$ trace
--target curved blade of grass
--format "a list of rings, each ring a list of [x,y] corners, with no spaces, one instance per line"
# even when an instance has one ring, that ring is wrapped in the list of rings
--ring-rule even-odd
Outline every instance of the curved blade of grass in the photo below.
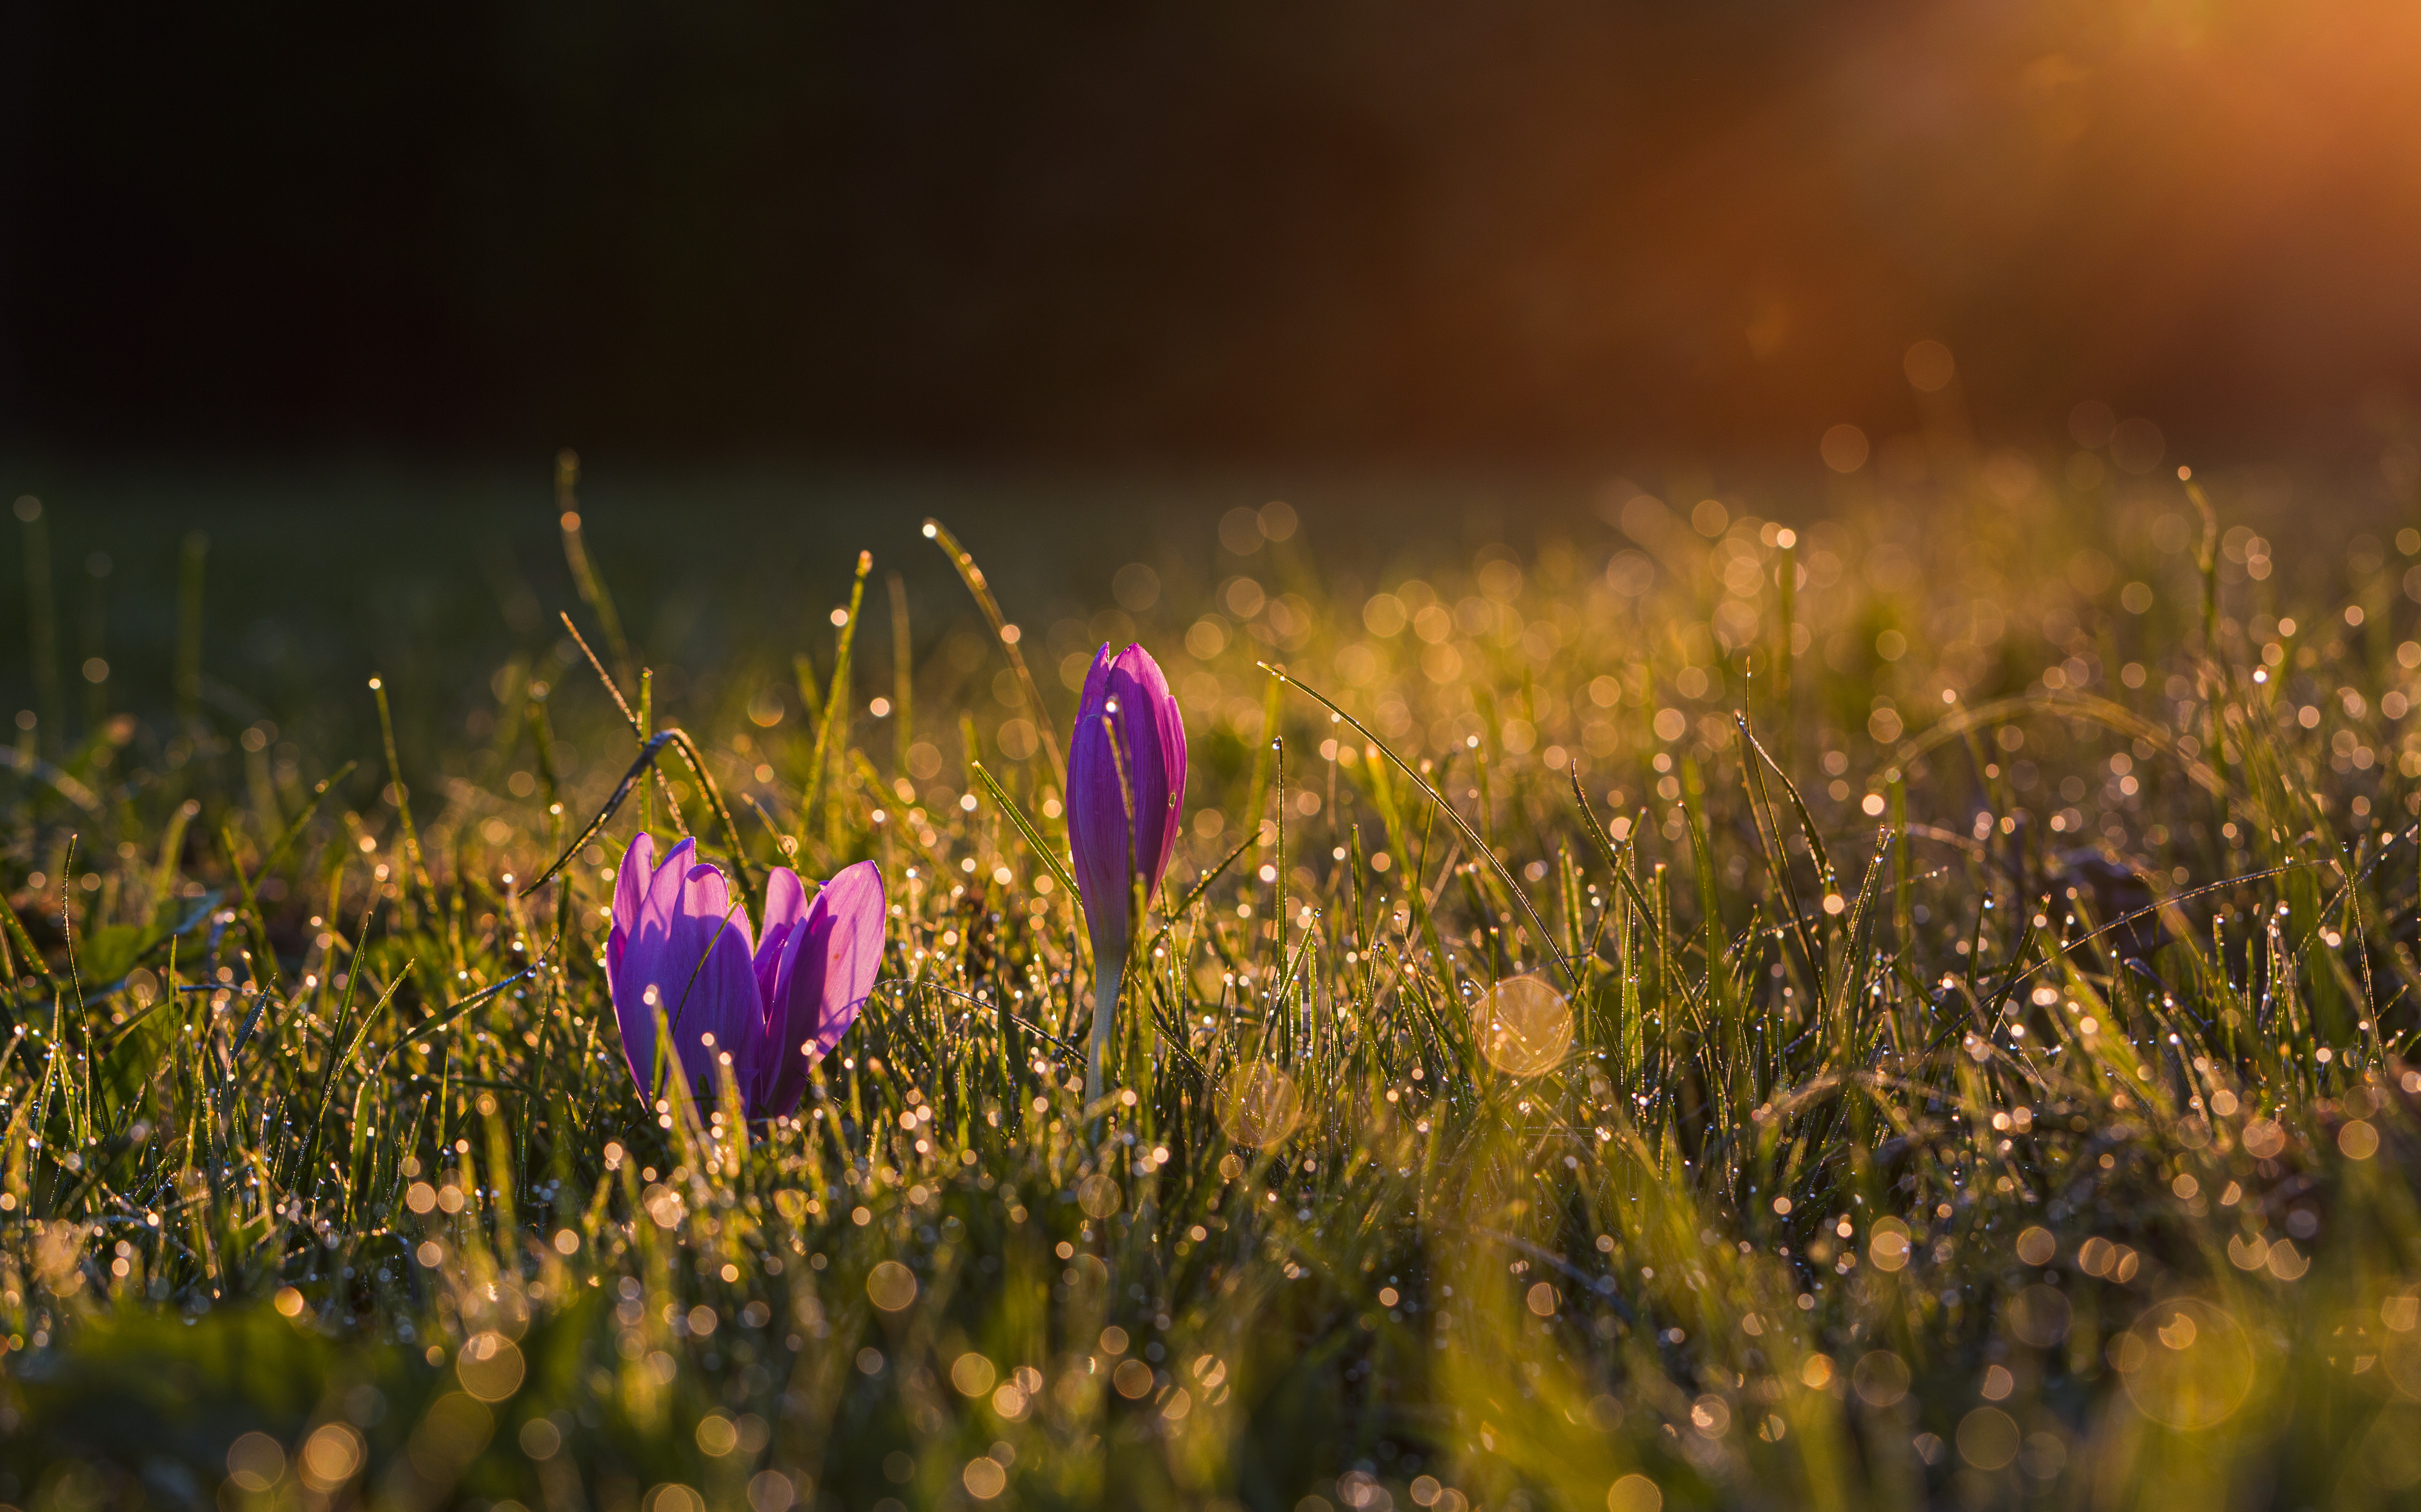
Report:
[[[649,769],[660,750],[670,741],[675,732],[666,729],[651,738],[591,821],[551,865],[537,878],[513,886],[512,896],[524,897],[554,879],[606,825]]]
[[[677,746],[696,773],[711,807],[725,830],[743,892],[753,892],[756,886],[736,823],[687,733],[677,727],[668,727],[654,734],[590,822],[550,866],[533,880],[513,884],[510,896],[525,897],[556,877],[599,833],[607,825],[667,744]]]
[[[1554,957],[1569,983],[1579,986],[1577,971],[1554,942],[1554,936],[1508,868],[1476,831],[1432,785],[1360,722],[1323,694],[1266,662],[1255,665],[1282,683],[1301,690],[1359,733],[1433,801],[1475,853],[1483,856],[1532,924],[1544,949]]]
[[[647,723],[633,710],[615,679],[607,671],[568,614],[559,615],[567,631],[584,654],[635,737],[644,743],[651,737]],[[676,830],[686,837],[689,833],[671,790],[669,781],[659,772],[656,776]]]
[[[1760,844],[1768,850],[1769,864],[1788,906],[1792,927],[1814,978],[1819,1002],[1827,997],[1824,959],[1817,946],[1814,929],[1799,896],[1779,826],[1763,776],[1763,769],[1771,767],[1797,811],[1818,868],[1820,882],[1830,879],[1831,865],[1812,818],[1798,790],[1754,733],[1744,714],[1735,714],[1736,725],[1744,748],[1743,783]]]
[[[516,983],[532,978],[541,970],[543,962],[534,962],[523,970],[446,1006],[419,1026],[405,1033],[381,1058],[377,1069],[381,1069],[408,1044],[426,1037],[452,1025],[469,1012],[492,1000]],[[363,1025],[365,1033],[377,1013],[375,1007]],[[404,973],[398,974],[398,982],[409,974],[410,967],[408,962]],[[386,996],[391,997],[395,988],[391,986]]]
[[[1071,898],[1082,896],[1068,866],[980,760],[971,760],[969,765],[1001,808],[1010,818],[1034,851],[1045,864]]]
[[[1609,836],[1596,817],[1576,771],[1570,773],[1576,805],[1584,820],[1585,831],[1600,848],[1617,882],[1625,892],[1645,921],[1653,921],[1655,910],[1628,869],[1621,865],[1621,847]]]
[[[313,787],[309,801],[274,843],[258,867],[257,875],[265,875],[273,869],[302,834],[305,826],[335,787],[358,768],[358,761],[350,761]]]
[[[848,606],[836,638],[836,662],[812,748],[806,788],[799,809],[802,839],[811,831],[835,753],[835,728],[845,727],[851,708],[850,684],[854,637],[860,618],[865,584],[871,568],[871,552],[860,551]],[[828,835],[836,839],[837,830],[828,827]]]
[[[1210,870],[1202,876],[1179,905],[1164,911],[1164,922],[1147,945],[1144,953],[1145,959],[1166,939],[1176,924],[1228,868],[1257,842],[1257,836],[1248,836]]]
[[[1003,647],[1036,718],[1036,724],[1048,756],[1054,786],[1064,793],[1066,787],[1066,767],[1039,687],[1023,656],[1018,641],[1007,634],[1008,624],[980,569],[948,528],[930,517],[923,522],[923,533],[940,546],[990,622],[995,642]]]

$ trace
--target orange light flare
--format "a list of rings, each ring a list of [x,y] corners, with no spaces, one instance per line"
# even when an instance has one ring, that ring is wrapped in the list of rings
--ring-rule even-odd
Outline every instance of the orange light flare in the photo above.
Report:
[[[2421,8],[2385,0],[2319,8],[2273,0],[2197,5],[2143,2],[2010,8],[1871,6],[1788,56],[1744,37],[1735,56],[1679,79],[1619,64],[1657,46],[1645,29],[1529,56],[1531,88],[1469,117],[1475,133],[1531,148],[1433,166],[1459,228],[1429,227],[1427,317],[1398,328],[1398,383],[1421,384],[1420,349],[1495,346],[1488,382],[1426,381],[1440,427],[1554,425],[1554,406],[1602,404],[1620,371],[1661,371],[1683,382],[1633,388],[1627,398],[1688,435],[1719,410],[1731,435],[1818,434],[1847,414],[1903,425],[1911,415],[1905,351],[1922,336],[1951,344],[1965,403],[2059,413],[2079,396],[2130,397],[2217,424],[2307,381],[2355,393],[2382,379],[2421,377],[2421,99],[2409,75],[2421,52]]]

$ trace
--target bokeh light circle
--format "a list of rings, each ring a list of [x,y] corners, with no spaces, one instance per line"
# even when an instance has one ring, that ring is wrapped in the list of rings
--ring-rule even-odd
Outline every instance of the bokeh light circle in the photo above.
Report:
[[[1122,1204],[1122,1194],[1116,1181],[1107,1176],[1097,1173],[1081,1180],[1076,1188],[1079,1205],[1088,1217],[1098,1220],[1105,1220],[1115,1214]]]
[[[1991,1472],[2004,1468],[2015,1458],[2021,1444],[2021,1433],[2013,1418],[1999,1409],[1988,1406],[1978,1408],[1966,1414],[1956,1428],[1955,1440],[1962,1460],[1981,1471]]]
[[[1265,1061],[1253,1061],[1231,1069],[1223,1086],[1216,1110],[1221,1129],[1234,1144],[1263,1148],[1285,1139],[1300,1122],[1303,1110],[1302,1097],[1292,1078],[1277,1067]]]
[[[911,1270],[896,1261],[884,1260],[878,1263],[869,1273],[866,1284],[869,1298],[877,1307],[886,1312],[899,1312],[914,1302],[920,1286]]]
[[[2025,1344],[2046,1349],[2060,1343],[2068,1334],[2072,1316],[2072,1305],[2064,1291],[2038,1283],[2026,1287],[2007,1301],[2005,1311],[2011,1332]]]
[[[1537,975],[1524,975],[1502,981],[1478,999],[1474,1007],[1475,1034],[1483,1057],[1499,1070],[1515,1077],[1532,1077],[1545,1073],[1563,1062],[1572,1041],[1574,1025],[1571,1010],[1564,997]]]
[[[456,1358],[456,1370],[462,1387],[471,1396],[487,1403],[500,1402],[513,1395],[523,1383],[527,1366],[516,1344],[498,1332],[485,1331],[468,1339]]]
[[[1940,391],[1948,385],[1956,372],[1955,359],[1950,349],[1941,341],[1928,338],[1917,342],[1909,348],[1904,355],[1904,372],[1911,384],[1920,391],[1930,393]]]
[[[1609,1512],[1660,1512],[1663,1503],[1661,1489],[1654,1481],[1642,1474],[1629,1473],[1618,1478],[1609,1489],[1607,1502]]]
[[[1851,1372],[1852,1385],[1860,1398],[1871,1406],[1882,1408],[1892,1407],[1907,1395],[1912,1377],[1908,1365],[1898,1354],[1885,1348],[1867,1352],[1857,1362]]]
[[[2257,1372],[2253,1344],[2241,1326],[2224,1309],[2200,1298],[2183,1297],[2158,1302],[2138,1318],[2129,1333],[2135,1348],[2114,1350],[2129,1397],[2148,1418],[2174,1428],[2190,1431],[2209,1427],[2229,1418],[2249,1396]]]
[[[1869,454],[1869,443],[1862,429],[1849,423],[1840,423],[1827,429],[1820,443],[1820,452],[1826,465],[1836,473],[1851,474],[1864,466]]]

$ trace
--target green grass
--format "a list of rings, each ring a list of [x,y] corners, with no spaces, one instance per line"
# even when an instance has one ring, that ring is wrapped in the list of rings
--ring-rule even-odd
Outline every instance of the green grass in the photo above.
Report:
[[[760,647],[660,701],[601,577],[575,560],[573,614],[633,718],[563,637],[460,671],[485,707],[351,750],[300,750],[196,700],[157,717],[35,721],[0,773],[9,914],[0,1173],[0,1502],[11,1506],[1025,1507],[2382,1506],[2421,1485],[2421,1245],[2414,1130],[2416,670],[2398,584],[2421,540],[2341,542],[2292,563],[2175,490],[2112,508],[1999,473],[1916,516],[1860,507],[1794,532],[1732,510],[1608,498],[1608,524],[1527,552],[1315,557],[1289,512],[1229,516],[1216,569],[1120,574],[1121,607],[1004,637],[975,598],[937,634],[874,591],[822,645]],[[896,906],[883,985],[793,1123],[743,1130],[731,1105],[643,1107],[622,1065],[601,963],[613,865],[638,824],[748,870],[879,861]],[[1125,1003],[1117,1095],[1079,1107],[1090,970],[1069,888],[1052,879],[1067,659],[1132,630],[1168,669],[1195,750],[1185,839]],[[704,764],[662,756],[596,837],[575,845],[651,733],[678,725]],[[371,689],[322,688],[384,721]]]

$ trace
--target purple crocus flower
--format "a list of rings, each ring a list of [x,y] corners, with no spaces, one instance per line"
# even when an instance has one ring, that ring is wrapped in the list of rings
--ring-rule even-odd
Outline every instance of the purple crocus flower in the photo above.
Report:
[[[1156,662],[1137,644],[1115,655],[1106,644],[1099,650],[1086,678],[1070,749],[1068,820],[1074,867],[1094,949],[1096,984],[1094,1029],[1088,1059],[1087,1099],[1101,1094],[1102,1063],[1110,1043],[1123,970],[1130,950],[1134,884],[1139,879],[1146,902],[1155,894],[1174,849],[1186,769],[1186,744],[1180,711]]]
[[[795,872],[778,868],[770,881],[762,938],[754,940],[743,901],[731,896],[720,870],[696,859],[695,840],[684,840],[657,864],[652,837],[642,832],[629,845],[618,876],[607,950],[608,976],[627,1062],[644,1098],[654,1099],[658,1010],[670,1027],[680,1076],[711,1099],[719,1081],[717,1055],[726,1052],[751,1120],[785,1115],[798,1107],[811,1066],[838,1043],[870,993],[881,961],[884,935],[885,897],[875,864],[866,861],[843,869],[809,901]]]

